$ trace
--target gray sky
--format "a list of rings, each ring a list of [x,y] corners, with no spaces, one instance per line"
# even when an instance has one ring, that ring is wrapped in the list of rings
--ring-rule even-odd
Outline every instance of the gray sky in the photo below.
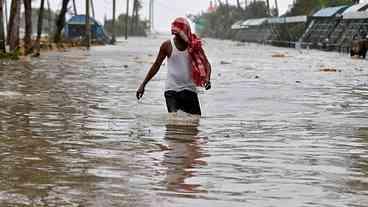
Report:
[[[197,14],[207,9],[209,5],[210,0],[155,0],[155,25],[156,30],[161,31],[169,31],[169,27],[172,20],[176,17],[180,16],[184,16],[187,14]],[[96,17],[99,21],[103,21],[105,14],[109,18],[111,18],[112,12],[112,0],[94,0],[96,13]],[[117,14],[125,13],[126,7],[126,0],[116,0],[117,4]],[[278,0],[281,13],[285,12],[287,10],[288,6],[293,0]],[[143,17],[148,17],[148,8],[149,0],[142,0],[143,4],[143,9],[141,13]],[[85,0],[75,0],[78,8],[78,12],[83,13],[84,9]],[[49,0],[53,8],[61,8],[61,0]],[[39,0],[36,0],[33,6],[35,7],[39,7]],[[236,5],[236,0],[229,0],[229,3]],[[132,8],[132,4],[133,0],[130,0],[130,8]],[[274,0],[270,0],[270,2],[274,3]],[[240,0],[243,2],[245,0]]]

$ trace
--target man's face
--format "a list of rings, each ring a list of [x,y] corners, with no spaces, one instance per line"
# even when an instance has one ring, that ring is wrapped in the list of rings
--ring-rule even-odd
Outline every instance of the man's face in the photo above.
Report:
[[[178,34],[174,34],[176,39],[182,42],[185,42],[182,37]]]

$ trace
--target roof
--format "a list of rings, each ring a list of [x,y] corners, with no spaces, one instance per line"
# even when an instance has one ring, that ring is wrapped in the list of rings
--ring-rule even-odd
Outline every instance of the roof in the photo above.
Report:
[[[233,24],[231,28],[234,29],[242,29],[254,26],[260,26],[268,21],[268,18],[259,18],[255,19],[249,19],[245,21],[239,21]]]
[[[260,18],[256,19],[249,19],[242,23],[242,26],[259,26],[263,24],[267,21],[267,18]]]
[[[313,16],[314,17],[332,17],[342,13],[343,12],[349,7],[345,5],[343,6],[332,7],[324,8],[316,12]]]
[[[71,17],[67,22],[67,24],[72,25],[84,25],[86,20],[86,16],[84,15],[78,15]],[[94,18],[90,17],[90,20],[91,24],[96,24],[100,25],[99,24]]]
[[[368,11],[364,11],[362,12],[350,12],[344,15],[343,18],[344,19],[368,19]]]
[[[366,0],[365,2],[358,4],[352,6],[345,10],[343,14],[344,15],[351,12],[358,12],[367,10],[368,6],[368,2]]]
[[[293,23],[303,23],[307,22],[307,16],[294,16],[292,17],[278,17],[270,18],[268,19],[268,23],[272,24],[276,24]]]
[[[231,28],[232,29],[241,29],[242,27],[242,25],[243,21],[238,21],[232,25]]]

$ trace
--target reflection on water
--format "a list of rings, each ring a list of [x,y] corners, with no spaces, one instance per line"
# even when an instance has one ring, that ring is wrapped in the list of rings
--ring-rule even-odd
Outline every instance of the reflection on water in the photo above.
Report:
[[[361,141],[362,142],[361,147],[361,151],[365,152],[368,151],[368,127],[363,127],[365,128],[359,128],[357,131],[357,136]],[[363,156],[359,156],[357,160],[359,170],[365,176],[363,176],[368,183],[368,155],[366,154]],[[368,186],[366,182],[363,184],[365,187],[365,191],[368,192]]]
[[[162,39],[133,39],[116,46],[96,47],[90,51],[76,50],[64,53],[50,53],[40,59],[34,59],[28,63],[0,63],[0,206],[131,206],[144,207],[169,206],[178,207],[201,206],[205,207],[242,206],[344,207],[348,206],[365,207],[368,202],[368,146],[367,61],[348,58],[339,54],[316,51],[301,51],[249,44],[241,46],[230,41],[207,40],[208,54],[214,67],[213,90],[199,93],[204,116],[197,123],[167,120],[163,91],[166,72],[164,68],[148,86],[143,101],[137,102],[134,96],[136,88],[153,60]],[[320,68],[336,68],[339,72],[321,73]],[[282,58],[272,58],[275,53],[289,54]],[[231,64],[220,64],[225,60]]]
[[[168,189],[170,191],[188,193],[194,193],[200,191],[200,184],[187,183],[187,180],[191,178],[195,173],[195,169],[200,167],[202,165],[206,165],[206,162],[200,159],[205,156],[202,151],[200,142],[202,139],[198,135],[199,131],[197,126],[185,126],[167,125],[166,127],[165,140],[167,143],[169,150],[165,153],[164,157],[163,164],[167,169],[167,173],[165,181]]]

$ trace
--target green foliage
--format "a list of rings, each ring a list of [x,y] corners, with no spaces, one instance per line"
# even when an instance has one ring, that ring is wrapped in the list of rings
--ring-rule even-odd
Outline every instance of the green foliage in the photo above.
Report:
[[[131,27],[128,28],[128,34],[134,36],[146,36],[146,32],[148,28],[148,22],[144,21],[143,21],[138,18],[138,23],[132,32]],[[117,36],[124,36],[126,28],[126,24],[125,23],[126,19],[126,15],[125,14],[121,14],[116,20],[115,27],[115,31]],[[111,19],[105,21],[104,28],[108,33],[112,34],[112,21]],[[129,24],[133,22],[133,19],[130,15],[129,18]]]
[[[18,49],[14,52],[4,53],[0,53],[0,60],[19,60],[20,53],[21,55],[20,49]]]
[[[284,15],[286,16],[290,16],[307,15],[311,15],[317,11],[322,8],[335,6],[346,5],[351,5],[353,1],[349,0],[296,0],[293,5],[293,6],[290,11],[289,11]]]
[[[128,34],[131,36],[146,36],[146,32],[149,27],[149,25],[147,21],[141,21],[139,13],[142,8],[142,4],[141,0],[134,0],[133,3],[133,12],[132,16],[128,16]],[[115,33],[117,36],[121,36],[125,35],[126,25],[126,14],[120,14],[115,23]],[[108,33],[112,34],[113,29],[112,20],[113,19],[108,19],[110,20],[105,20],[104,28]]]
[[[228,39],[234,36],[234,31],[230,29],[234,23],[240,20],[244,20],[252,18],[260,18],[269,16],[267,10],[265,2],[261,1],[257,1],[251,3],[245,10],[241,8],[235,6],[222,4],[218,7],[216,11],[199,15],[194,17],[194,22],[196,22],[199,26],[200,31],[196,31],[202,36],[206,36],[216,38],[224,39]]]

